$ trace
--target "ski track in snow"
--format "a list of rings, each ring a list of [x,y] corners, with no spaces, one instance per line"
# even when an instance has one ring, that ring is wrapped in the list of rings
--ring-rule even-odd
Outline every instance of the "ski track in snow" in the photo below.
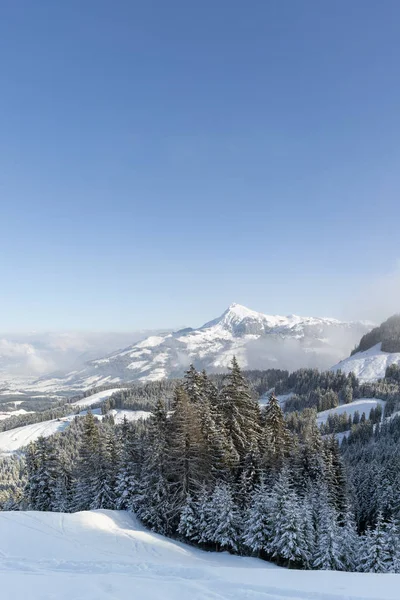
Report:
[[[100,510],[73,514],[28,512],[0,512],[0,563],[1,597],[10,600],[131,600],[135,598],[142,600],[284,600],[398,600],[400,575],[379,575],[369,574],[286,570],[254,558],[233,556],[226,553],[205,552],[148,531],[133,516],[125,512]]]

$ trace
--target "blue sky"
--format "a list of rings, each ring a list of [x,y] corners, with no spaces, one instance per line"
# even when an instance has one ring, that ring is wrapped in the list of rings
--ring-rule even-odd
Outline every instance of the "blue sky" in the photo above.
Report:
[[[319,0],[181,1],[90,0],[69,2],[5,0],[0,21],[1,92],[0,97],[0,278],[0,330],[45,329],[117,330],[199,324],[221,313],[233,300],[267,313],[370,318],[370,290],[376,291],[383,280],[395,286],[399,276],[400,158],[399,2],[367,0],[324,2]]]

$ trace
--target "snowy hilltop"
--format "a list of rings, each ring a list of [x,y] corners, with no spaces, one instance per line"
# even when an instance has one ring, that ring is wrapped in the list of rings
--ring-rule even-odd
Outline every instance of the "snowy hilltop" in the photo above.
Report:
[[[400,315],[394,315],[388,319],[378,327],[373,329],[362,337],[359,343],[353,351],[350,357],[343,360],[334,366],[333,370],[340,370],[346,374],[352,372],[362,381],[375,381],[384,377],[387,369],[393,366],[400,365]]]
[[[371,329],[371,325],[363,322],[343,322],[329,318],[302,317],[294,315],[286,316],[273,316],[259,313],[234,303],[219,317],[196,329],[189,328],[161,335],[153,335],[123,350],[100,359],[88,362],[84,368],[60,377],[44,377],[31,385],[30,390],[48,392],[63,390],[79,390],[101,385],[133,381],[153,381],[165,378],[181,377],[191,362],[199,369],[206,369],[210,372],[225,372],[234,354],[242,367],[249,369],[316,367],[327,368],[349,352],[362,335]]]

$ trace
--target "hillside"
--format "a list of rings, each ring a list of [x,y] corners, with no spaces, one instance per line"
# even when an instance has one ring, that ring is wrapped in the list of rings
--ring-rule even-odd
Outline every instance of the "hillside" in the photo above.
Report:
[[[332,370],[340,370],[347,374],[352,372],[362,381],[374,381],[381,379],[385,376],[386,369],[392,365],[400,365],[400,315],[394,315],[388,319],[379,326],[366,333],[351,353],[350,357],[341,361],[332,368]]]
[[[363,352],[358,352],[354,354],[335,365],[332,369],[334,371],[340,370],[346,374],[353,372],[357,378],[364,382],[370,381],[371,382],[385,377],[386,369],[392,365],[400,365],[400,352],[393,353],[383,352],[381,348],[381,342],[371,348]]]
[[[197,329],[188,329],[161,335],[153,335],[121,351],[87,363],[84,369],[72,372],[63,377],[45,377],[28,386],[28,390],[49,393],[62,390],[81,390],[105,384],[109,385],[132,381],[155,381],[163,378],[180,377],[192,362],[198,370],[205,369],[210,373],[226,371],[234,354],[243,368],[288,368],[292,369],[305,366],[327,368],[347,354],[364,333],[372,328],[368,323],[356,322],[346,323],[326,318],[302,317],[291,315],[286,317],[265,315],[233,303],[220,317],[209,322]]]
[[[177,600],[182,598],[226,600],[242,600],[248,598],[263,600],[311,600],[398,600],[398,575],[388,574],[382,575],[325,571],[287,571],[255,558],[245,558],[223,553],[205,552],[147,531],[130,513],[102,510],[72,514],[29,512],[0,512],[0,542],[2,597],[8,600],[76,600],[130,600],[134,597],[146,600]]]
[[[400,353],[400,314],[392,316],[380,325],[364,335],[361,339],[359,343],[354,349],[351,354],[352,355],[368,350],[380,343],[382,352],[391,353]]]

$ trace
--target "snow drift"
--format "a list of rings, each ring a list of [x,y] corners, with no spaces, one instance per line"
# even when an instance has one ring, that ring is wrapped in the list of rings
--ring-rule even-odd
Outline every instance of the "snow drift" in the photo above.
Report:
[[[224,553],[207,553],[148,531],[129,513],[103,510],[70,514],[30,512],[0,512],[0,559],[1,597],[7,600],[129,600],[135,598],[142,600],[206,600],[242,600],[246,599],[273,600],[398,600],[400,575],[382,575],[336,572],[288,571],[254,558],[237,557]]]

